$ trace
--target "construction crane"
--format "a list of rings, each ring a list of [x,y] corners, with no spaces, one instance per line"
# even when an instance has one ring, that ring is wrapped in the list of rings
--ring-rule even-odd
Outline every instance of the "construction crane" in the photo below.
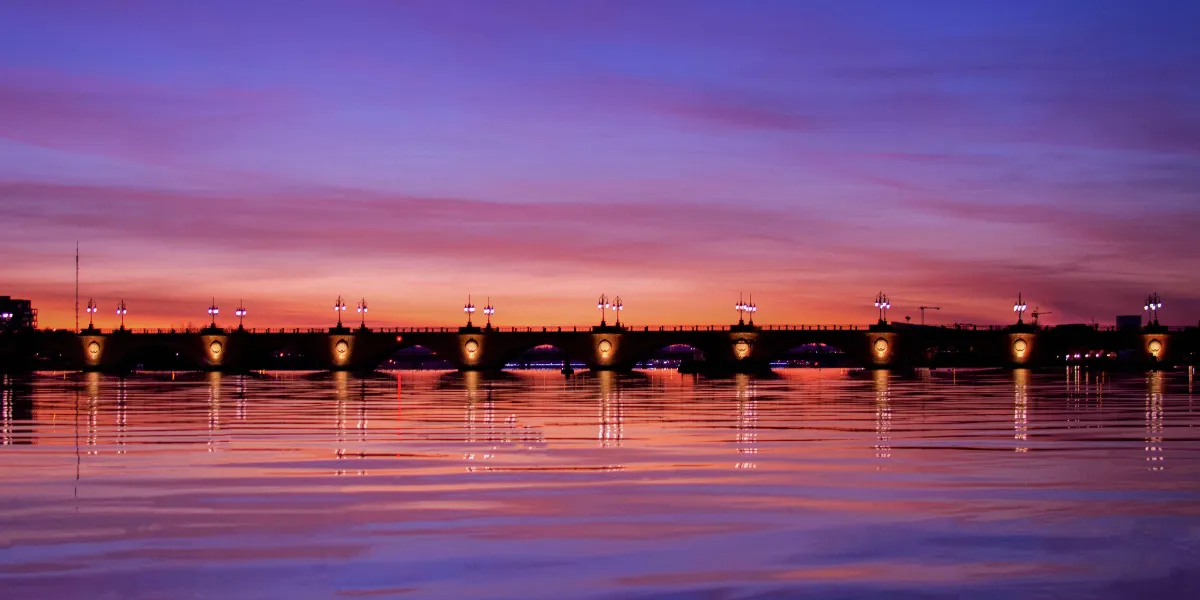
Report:
[[[1035,306],[1034,310],[1030,313],[1033,318],[1033,325],[1038,326],[1038,320],[1041,315],[1048,315],[1053,313],[1048,311],[1046,312],[1042,312],[1039,307]]]
[[[936,306],[920,306],[918,309],[921,315],[921,326],[925,326],[925,312],[928,308],[928,310],[941,310],[941,308]]]

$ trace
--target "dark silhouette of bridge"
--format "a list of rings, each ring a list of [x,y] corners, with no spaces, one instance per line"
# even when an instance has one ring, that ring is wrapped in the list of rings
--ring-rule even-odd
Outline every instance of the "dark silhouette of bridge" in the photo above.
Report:
[[[839,349],[846,365],[874,369],[901,369],[919,367],[1039,367],[1081,363],[1101,367],[1161,368],[1173,365],[1194,364],[1200,345],[1200,329],[1153,327],[1121,330],[1083,326],[1039,327],[1023,323],[1006,327],[923,327],[881,323],[870,326],[731,326],[465,327],[282,329],[197,329],[37,331],[0,335],[0,366],[5,370],[93,370],[119,372],[142,369],[249,371],[254,370],[301,369],[372,371],[400,350],[419,347],[463,371],[498,371],[531,349],[550,346],[560,350],[566,361],[595,370],[628,370],[654,357],[663,348],[683,346],[694,348],[703,359],[692,367],[707,373],[763,372],[801,346]]]

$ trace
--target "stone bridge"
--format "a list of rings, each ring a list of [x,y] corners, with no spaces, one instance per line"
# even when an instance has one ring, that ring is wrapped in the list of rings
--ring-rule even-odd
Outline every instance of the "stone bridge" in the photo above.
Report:
[[[1195,328],[1179,329],[1103,330],[1087,326],[1044,328],[1025,326],[976,328],[895,326],[881,325],[866,327],[779,326],[607,327],[577,328],[548,327],[376,328],[342,328],[298,330],[228,330],[216,328],[197,330],[40,331],[0,335],[0,370],[65,370],[130,371],[141,365],[165,365],[178,371],[195,369],[233,371],[300,369],[373,371],[398,350],[420,346],[463,371],[497,371],[531,349],[544,346],[556,347],[571,361],[595,370],[628,370],[667,347],[683,345],[696,349],[703,357],[697,369],[707,372],[760,372],[799,347],[822,345],[841,350],[848,365],[866,368],[959,367],[977,366],[1032,367],[1091,362],[1148,368],[1195,363],[1200,331]]]

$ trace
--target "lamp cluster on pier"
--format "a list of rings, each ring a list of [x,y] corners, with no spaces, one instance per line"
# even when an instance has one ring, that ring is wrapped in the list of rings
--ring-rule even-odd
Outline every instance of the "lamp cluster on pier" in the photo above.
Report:
[[[94,314],[98,311],[98,307],[94,299],[89,298],[86,310],[89,316],[89,322],[88,329],[90,330],[94,329]]]
[[[339,295],[335,302],[334,309],[337,313],[337,323],[336,327],[339,329],[343,328],[342,317],[346,309],[346,306],[342,296]]]
[[[207,311],[210,316],[211,320],[210,327],[216,330],[216,317],[219,313],[219,309],[215,302],[215,298],[214,297]]]
[[[744,316],[748,314],[749,316],[748,322],[749,326],[753,326],[753,314],[757,311],[757,307],[752,298],[752,293],[750,296],[750,301],[748,302],[743,301],[740,293],[739,296],[739,300],[734,309],[739,313],[739,320],[738,325],[742,326],[747,324]]]
[[[1148,324],[1155,326],[1159,326],[1158,315],[1158,310],[1162,308],[1163,305],[1161,299],[1157,293],[1154,293],[1148,296],[1143,309],[1148,312]]]
[[[1023,315],[1028,308],[1027,304],[1023,303],[1022,294],[1019,293],[1018,298],[1012,309],[1017,313],[1018,319],[1017,323],[1022,325],[1023,321]]]
[[[470,296],[468,296],[468,302],[464,305],[463,310],[467,317],[467,328],[472,327],[472,314],[476,311],[476,307],[473,303]]]
[[[121,325],[120,326],[120,330],[124,331],[125,327],[125,317],[128,312],[126,302],[122,298],[117,307],[116,314],[120,316]]]
[[[874,305],[878,310],[879,314],[879,324],[887,324],[887,310],[891,308],[890,298],[882,292],[877,295]]]

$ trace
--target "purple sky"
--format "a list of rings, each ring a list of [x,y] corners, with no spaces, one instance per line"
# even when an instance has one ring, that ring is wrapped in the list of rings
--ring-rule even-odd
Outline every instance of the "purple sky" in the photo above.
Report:
[[[324,324],[335,296],[368,297],[376,324],[457,323],[467,293],[492,297],[500,324],[590,323],[598,294],[622,295],[631,324],[730,322],[738,291],[753,292],[763,323],[864,323],[874,318],[874,293],[889,292],[898,319],[925,303],[942,307],[929,321],[1006,322],[1018,291],[1052,323],[1112,320],[1115,314],[1137,313],[1150,291],[1164,296],[1163,321],[1194,324],[1200,316],[1200,4],[1181,2],[864,2],[505,2],[29,2],[4,9],[0,32],[0,293],[34,299],[44,326],[73,324],[73,244],[84,247],[83,297],[99,300],[106,327],[117,299],[126,297],[133,327],[202,322],[211,296],[229,313],[244,298],[255,326]]]

